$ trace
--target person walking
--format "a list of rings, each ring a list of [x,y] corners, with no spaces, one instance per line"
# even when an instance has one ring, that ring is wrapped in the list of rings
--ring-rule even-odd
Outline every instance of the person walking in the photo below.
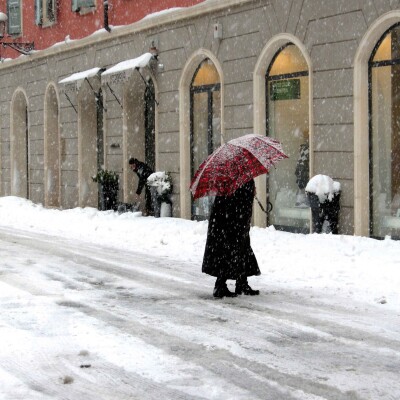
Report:
[[[136,196],[140,196],[144,186],[145,188],[145,215],[153,215],[154,213],[152,198],[151,194],[150,189],[147,184],[147,179],[154,171],[146,163],[142,162],[137,159],[133,157],[129,159],[129,165],[132,171],[134,171],[137,175],[139,180],[136,192]]]
[[[253,179],[240,187],[231,196],[216,196],[210,216],[206,243],[202,267],[202,272],[217,278],[214,286],[213,296],[217,298],[234,297],[241,294],[248,295],[258,295],[260,291],[251,289],[248,283],[247,277],[261,274],[256,258],[250,244],[250,230],[253,199],[255,195],[255,184]],[[234,293],[229,290],[226,283],[227,279],[236,280],[236,287]]]

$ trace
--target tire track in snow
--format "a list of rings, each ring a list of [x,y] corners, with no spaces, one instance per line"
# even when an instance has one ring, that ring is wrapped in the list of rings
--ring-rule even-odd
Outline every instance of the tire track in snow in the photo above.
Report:
[[[184,267],[171,270],[166,274],[159,260],[148,257],[133,262],[141,264],[130,269],[124,267],[127,251],[122,255],[114,249],[111,253],[112,261],[80,254],[74,256],[78,269],[96,270],[112,275],[123,277],[150,289],[155,286],[166,295],[152,300],[150,296],[139,298],[132,296],[131,301],[139,300],[141,306],[139,315],[128,313],[126,317],[118,319],[115,326],[122,331],[128,326],[130,317],[140,318],[138,330],[130,331],[131,335],[145,337],[148,342],[162,348],[163,342],[167,339],[169,345],[164,345],[164,351],[179,355],[183,360],[190,361],[193,357],[200,362],[203,367],[221,375],[225,374],[224,379],[236,384],[242,381],[233,369],[249,375],[243,383],[243,387],[258,385],[260,392],[256,394],[261,398],[269,391],[274,393],[274,399],[285,398],[293,398],[296,388],[301,388],[307,392],[328,399],[352,399],[363,398],[352,392],[343,392],[329,385],[313,382],[311,373],[309,379],[285,374],[273,368],[268,369],[265,364],[234,356],[231,352],[217,347],[206,357],[201,355],[205,347],[181,338],[169,325],[166,333],[162,319],[150,319],[153,313],[151,301],[159,303],[170,301],[158,311],[158,318],[172,306],[175,310],[166,315],[167,319],[172,317],[177,330],[185,331],[187,320],[198,329],[205,329],[194,317],[199,309],[211,315],[222,316],[223,321],[234,321],[240,317],[241,326],[247,327],[251,334],[258,333],[264,329],[273,328],[282,336],[275,341],[277,345],[291,349],[303,341],[302,330],[307,331],[307,327],[323,329],[325,335],[332,331],[338,341],[351,341],[346,345],[359,344],[363,339],[366,347],[376,347],[375,352],[379,353],[383,345],[397,353],[399,349],[399,342],[390,340],[375,333],[369,333],[345,324],[341,325],[323,320],[324,316],[339,314],[339,320],[344,320],[344,314],[352,312],[344,307],[332,308],[324,304],[319,304],[306,298],[290,296],[286,293],[269,297],[273,304],[265,304],[265,297],[214,301],[203,293],[211,289],[196,282],[202,275],[190,275]],[[108,324],[110,316],[115,316],[116,310],[111,313],[106,309],[100,310],[97,301],[94,305],[86,304],[79,310]],[[225,329],[216,330],[215,335],[223,337],[233,330],[224,322]],[[162,273],[147,272],[146,267],[162,269]],[[285,311],[281,311],[279,302],[285,301]],[[147,315],[147,326],[144,326],[142,315]],[[282,397],[284,388],[294,388],[287,393]],[[317,306],[318,318],[311,315]],[[341,357],[341,349],[337,348],[337,360]],[[279,325],[286,325],[289,329],[279,329]],[[347,343],[333,343],[328,344],[343,346]],[[246,316],[251,312],[255,322]],[[273,380],[278,387],[271,390]],[[125,307],[129,307],[129,301],[125,298]],[[182,272],[184,281],[177,279]],[[60,253],[56,245],[52,251]],[[321,335],[314,333],[317,339],[321,340]],[[214,366],[207,366],[211,360]],[[68,249],[63,256],[68,257]],[[367,323],[368,317],[360,325]],[[179,295],[183,290],[185,297]],[[115,300],[124,301],[117,296]],[[380,398],[392,398],[388,395]],[[119,262],[123,267],[116,267]],[[155,329],[158,324],[162,329]],[[43,248],[47,249],[45,240]],[[398,363],[397,355],[394,363]],[[108,290],[102,290],[105,295]],[[277,321],[271,325],[271,320]],[[201,303],[195,306],[194,302]]]

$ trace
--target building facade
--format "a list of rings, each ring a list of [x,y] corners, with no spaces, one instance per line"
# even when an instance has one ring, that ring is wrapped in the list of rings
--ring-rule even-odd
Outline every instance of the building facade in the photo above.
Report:
[[[399,236],[400,228],[399,136],[400,80],[400,61],[398,33],[400,28],[400,1],[238,0],[207,0],[196,5],[155,14],[126,26],[120,26],[75,40],[70,40],[0,65],[1,195],[22,196],[49,207],[63,208],[97,206],[98,188],[91,178],[101,165],[120,174],[120,201],[131,202],[135,188],[134,178],[127,167],[127,158],[134,156],[152,163],[156,169],[170,171],[174,182],[173,216],[196,219],[208,218],[210,199],[206,198],[193,202],[189,190],[190,180],[200,162],[220,144],[244,134],[254,132],[278,138],[289,157],[267,176],[256,178],[258,196],[265,205],[269,200],[273,209],[266,215],[255,206],[254,221],[259,226],[271,225],[287,231],[306,232],[310,231],[310,210],[301,201],[305,181],[317,174],[327,175],[341,184],[340,233],[376,237]]]
[[[142,19],[147,15],[167,9],[192,6],[205,0],[146,0],[145,2],[121,0],[37,0],[30,1],[25,0],[0,0],[0,11],[7,15],[7,41],[25,42],[34,43],[35,50],[42,50],[64,41],[66,37],[73,39],[80,39],[102,29],[111,29],[115,27],[129,24]],[[1,48],[0,53],[0,58],[15,58],[19,54],[9,48]]]

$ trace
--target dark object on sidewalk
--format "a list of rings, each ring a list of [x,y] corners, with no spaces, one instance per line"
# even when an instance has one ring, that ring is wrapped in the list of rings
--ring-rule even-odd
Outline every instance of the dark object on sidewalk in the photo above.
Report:
[[[307,192],[307,196],[309,200],[310,205],[312,214],[312,218],[313,232],[318,233],[322,233],[323,229],[323,225],[326,220],[329,224],[332,234],[338,234],[338,226],[340,206],[340,195],[341,195],[340,191],[333,195],[331,200],[327,199],[322,203],[320,203],[319,197],[314,193]]]
[[[103,211],[106,210],[114,210],[116,207],[118,196],[118,191],[119,189],[118,184],[116,186],[112,185],[99,185],[99,210]]]
[[[80,368],[90,368],[91,366],[91,364],[82,364],[81,363]]]
[[[97,174],[91,178],[93,181],[98,183],[98,196],[99,210],[103,211],[108,210],[115,210],[117,203],[118,199],[119,183],[119,175],[115,172],[102,169],[97,172]]]
[[[139,209],[140,203],[118,203],[116,206],[115,212],[116,211],[118,211],[118,213],[132,212],[136,212],[140,210]]]

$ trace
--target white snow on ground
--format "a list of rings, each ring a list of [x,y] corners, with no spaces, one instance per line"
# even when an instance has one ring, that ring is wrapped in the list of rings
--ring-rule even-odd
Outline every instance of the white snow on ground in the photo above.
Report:
[[[22,198],[2,197],[0,204],[0,400],[73,399],[204,399],[339,400],[368,399],[399,400],[400,384],[397,379],[400,366],[400,243],[389,238],[382,241],[343,235],[298,235],[253,227],[251,231],[252,245],[263,275],[249,279],[252,286],[261,290],[261,296],[216,300],[211,296],[214,278],[201,274],[201,264],[207,232],[207,222],[197,222],[174,218],[143,217],[140,213],[101,212],[92,208],[51,211]]]
[[[316,288],[333,293],[340,292],[351,299],[372,303],[386,299],[385,308],[400,309],[400,242],[388,238],[382,241],[361,237],[341,235],[310,235],[294,234],[278,231],[271,227],[265,229],[253,227],[251,231],[252,246],[258,260],[264,279],[272,284],[284,284],[286,288]],[[163,256],[167,255],[179,260],[198,263],[200,268],[206,238],[207,222],[197,222],[176,218],[143,218],[140,212],[119,214],[111,211],[102,212],[92,208],[77,208],[63,211],[46,209],[27,200],[11,196],[0,198],[0,225],[59,235],[88,242]],[[255,285],[258,278],[253,278]]]

